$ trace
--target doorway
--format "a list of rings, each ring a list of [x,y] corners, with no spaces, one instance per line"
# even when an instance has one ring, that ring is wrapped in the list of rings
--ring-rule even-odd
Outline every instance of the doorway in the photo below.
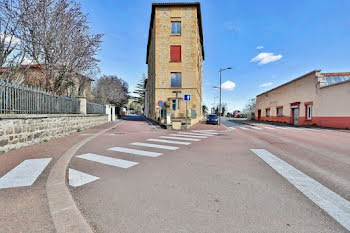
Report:
[[[258,119],[260,122],[261,118],[261,110],[258,110]]]
[[[295,125],[299,125],[299,109],[297,108],[292,108],[293,123]]]

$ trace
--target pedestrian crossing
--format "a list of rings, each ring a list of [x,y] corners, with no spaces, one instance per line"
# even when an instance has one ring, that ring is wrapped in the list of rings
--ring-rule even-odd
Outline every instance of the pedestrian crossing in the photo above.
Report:
[[[274,130],[291,131],[295,131],[293,130],[300,131],[327,131],[323,129],[315,129],[300,127],[282,126],[275,126],[251,125],[238,125],[233,127],[229,127],[227,128],[231,131],[236,131],[240,130],[248,132],[249,131],[267,131]]]
[[[203,139],[207,139],[208,137],[217,135],[218,133],[214,130],[197,130],[194,132],[185,132],[171,133],[166,136],[159,136],[159,138],[153,138],[145,139],[149,142],[133,142],[128,145],[130,145],[138,148],[138,149],[123,147],[115,147],[109,148],[106,150],[132,155],[149,157],[154,158],[165,154],[163,152],[159,152],[149,151],[152,149],[158,149],[168,151],[174,151],[180,148],[180,146],[187,146],[192,143],[197,142]],[[138,164],[137,162],[129,161],[91,153],[87,153],[85,154],[78,155],[75,157],[82,159],[103,164],[126,169],[134,166]],[[78,187],[100,179],[99,177],[76,170],[69,168],[69,182],[70,186],[74,187]]]

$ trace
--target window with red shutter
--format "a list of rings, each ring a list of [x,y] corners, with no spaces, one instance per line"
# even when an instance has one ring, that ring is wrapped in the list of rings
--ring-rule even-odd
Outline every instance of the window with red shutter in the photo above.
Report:
[[[181,46],[170,46],[170,61],[173,62],[181,62]]]

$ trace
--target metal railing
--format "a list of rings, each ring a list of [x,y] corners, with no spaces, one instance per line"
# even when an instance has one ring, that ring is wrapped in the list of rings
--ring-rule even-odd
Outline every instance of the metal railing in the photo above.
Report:
[[[80,100],[75,98],[60,95],[37,88],[20,85],[14,83],[6,82],[0,79],[0,114],[61,114],[76,113],[80,113]]]
[[[87,102],[87,104],[86,108],[87,114],[106,114],[106,110],[105,105],[103,105],[95,103]]]

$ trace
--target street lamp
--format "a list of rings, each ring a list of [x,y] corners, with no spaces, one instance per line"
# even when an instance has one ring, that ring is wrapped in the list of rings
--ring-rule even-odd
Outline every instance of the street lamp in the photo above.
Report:
[[[219,107],[219,126],[221,123],[221,116],[222,112],[221,99],[221,91],[222,87],[221,89],[222,83],[221,85],[222,81],[221,74],[222,71],[232,69],[232,67],[229,67],[227,68],[222,69],[221,67],[219,71],[220,75],[220,84],[219,89],[220,87],[220,92]]]

